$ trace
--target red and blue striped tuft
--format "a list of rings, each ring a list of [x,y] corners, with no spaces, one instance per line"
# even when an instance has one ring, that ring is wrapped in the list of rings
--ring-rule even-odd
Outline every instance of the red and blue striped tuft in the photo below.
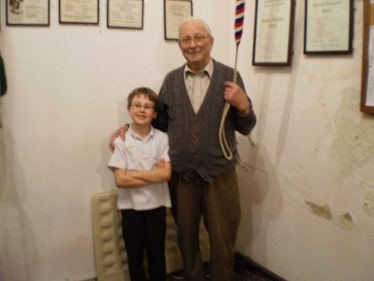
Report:
[[[241,40],[243,30],[244,16],[245,4],[245,0],[236,0],[235,20],[235,40],[237,45],[239,45]]]

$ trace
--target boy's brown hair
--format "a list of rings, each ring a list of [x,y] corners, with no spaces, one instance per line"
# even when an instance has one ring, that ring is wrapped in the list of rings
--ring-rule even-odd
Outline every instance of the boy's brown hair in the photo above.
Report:
[[[129,94],[127,102],[127,108],[129,109],[131,106],[132,101],[135,96],[139,96],[143,95],[149,99],[150,101],[154,103],[154,109],[157,113],[158,103],[158,95],[151,89],[147,87],[140,87],[135,89]]]

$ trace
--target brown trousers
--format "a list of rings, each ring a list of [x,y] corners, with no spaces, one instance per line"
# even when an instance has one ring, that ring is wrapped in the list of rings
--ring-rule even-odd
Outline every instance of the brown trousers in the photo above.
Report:
[[[210,248],[210,273],[212,281],[232,281],[233,277],[233,258],[235,241],[240,219],[240,208],[238,184],[236,172],[233,169],[214,178],[213,182],[206,182],[197,174],[187,181],[180,178],[177,180],[176,191],[176,200],[177,198],[176,210],[178,230],[178,242],[182,256],[184,268],[184,281],[203,281],[205,280],[199,244],[199,230],[200,220],[202,216],[209,234]]]

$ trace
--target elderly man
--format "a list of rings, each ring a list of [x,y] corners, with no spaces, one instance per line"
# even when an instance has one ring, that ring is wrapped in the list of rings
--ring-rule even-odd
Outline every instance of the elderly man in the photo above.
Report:
[[[170,144],[170,155],[174,179],[170,183],[173,207],[178,228],[177,232],[179,245],[182,256],[184,269],[184,281],[205,281],[204,272],[199,245],[199,223],[202,216],[208,231],[211,251],[210,266],[211,281],[231,281],[233,277],[233,251],[240,219],[239,192],[236,171],[237,155],[235,131],[248,135],[257,121],[250,100],[246,95],[241,77],[238,75],[238,85],[232,82],[234,73],[233,69],[210,58],[214,39],[207,24],[199,18],[189,18],[180,24],[178,44],[187,63],[167,74],[159,94],[160,103],[163,104],[155,121],[154,126],[167,132]],[[234,156],[232,160],[227,160],[222,153],[218,137],[221,117],[225,102],[231,104],[225,123],[225,131],[227,142]]]

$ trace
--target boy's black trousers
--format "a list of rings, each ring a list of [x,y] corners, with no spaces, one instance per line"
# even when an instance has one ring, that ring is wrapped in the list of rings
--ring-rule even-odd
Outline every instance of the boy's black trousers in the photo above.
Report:
[[[150,281],[166,281],[165,250],[166,220],[166,207],[160,207],[155,209],[138,211],[136,210],[122,210],[122,229],[128,261],[129,270],[131,281],[148,281],[146,273],[144,269],[144,255],[146,253],[148,269],[148,276]]]

